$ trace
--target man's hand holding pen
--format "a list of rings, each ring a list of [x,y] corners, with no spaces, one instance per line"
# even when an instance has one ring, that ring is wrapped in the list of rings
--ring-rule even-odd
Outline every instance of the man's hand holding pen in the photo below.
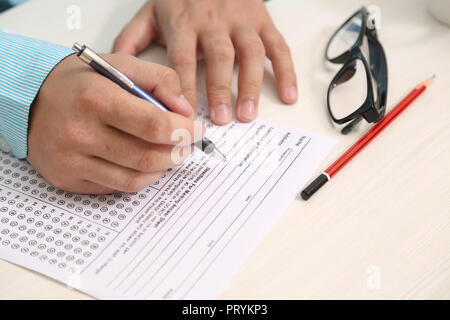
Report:
[[[194,129],[200,127],[195,125],[193,108],[183,96],[178,76],[173,70],[159,65],[143,61],[130,56],[112,54],[103,56],[131,77],[141,88],[151,93],[174,112],[166,112],[154,107],[149,107],[150,103],[132,95],[113,82],[93,71],[74,55],[63,60],[50,74],[44,83],[31,109],[33,115],[30,119],[28,160],[41,174],[55,186],[75,193],[110,193],[116,191],[134,192],[159,180],[164,174],[166,170],[179,164],[173,161],[172,153],[174,148],[181,148],[179,154],[186,158],[193,150],[192,141],[185,141],[185,146],[180,146],[180,141],[172,140],[172,133],[177,129],[185,129],[193,139],[202,137],[204,133],[194,135]]]

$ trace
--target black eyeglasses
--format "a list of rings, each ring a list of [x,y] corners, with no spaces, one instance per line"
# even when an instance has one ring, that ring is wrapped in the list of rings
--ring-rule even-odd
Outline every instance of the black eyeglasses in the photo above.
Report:
[[[364,6],[352,15],[333,35],[327,45],[325,55],[327,60],[336,64],[344,64],[332,81],[328,89],[327,102],[329,113],[334,122],[338,124],[345,124],[349,122],[342,130],[343,135],[349,133],[363,118],[370,123],[375,123],[382,119],[385,114],[387,95],[387,62],[383,48],[378,40],[375,24],[375,18],[370,15]]]

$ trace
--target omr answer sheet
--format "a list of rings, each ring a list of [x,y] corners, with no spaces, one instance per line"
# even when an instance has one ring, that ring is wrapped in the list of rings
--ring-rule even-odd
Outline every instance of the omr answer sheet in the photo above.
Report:
[[[258,120],[250,124],[233,123],[223,127],[212,126],[202,110],[208,129],[208,136],[229,159],[229,164],[208,156],[199,151],[194,152],[183,165],[168,171],[161,180],[137,193],[105,195],[82,195],[72,194],[51,186],[25,161],[18,160],[6,153],[0,153],[0,258],[44,274],[95,297],[103,299],[212,299],[219,296],[233,275],[262,240],[334,146],[334,142],[327,138],[278,126],[266,121]]]

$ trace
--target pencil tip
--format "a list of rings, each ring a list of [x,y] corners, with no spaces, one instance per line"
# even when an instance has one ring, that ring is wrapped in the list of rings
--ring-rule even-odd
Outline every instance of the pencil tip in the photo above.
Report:
[[[417,86],[417,88],[418,88],[422,86],[428,87],[431,83],[436,77],[436,74],[433,74],[432,76]]]

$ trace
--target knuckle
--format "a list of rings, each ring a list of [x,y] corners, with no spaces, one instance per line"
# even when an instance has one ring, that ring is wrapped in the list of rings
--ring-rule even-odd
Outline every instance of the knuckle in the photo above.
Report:
[[[76,165],[73,155],[70,154],[65,152],[54,152],[56,153],[52,153],[49,157],[49,161],[50,165],[54,168],[61,168],[63,171],[75,169]]]
[[[144,187],[152,184],[158,180],[149,179],[147,175],[137,172],[134,173],[130,173],[126,179],[120,184],[119,189],[125,192],[138,192],[144,188]]]
[[[130,173],[122,182],[119,187],[122,191],[129,192],[136,192],[140,190],[142,186],[141,185],[137,174],[135,173]]]
[[[291,53],[289,46],[286,43],[283,38],[279,38],[279,39],[274,41],[270,46],[271,46],[271,49],[272,55],[277,56],[283,56],[290,55]]]
[[[153,184],[160,180],[161,179],[166,175],[166,172],[159,172],[161,173],[157,173],[154,177],[153,176],[150,180],[148,184]]]
[[[174,69],[170,68],[164,68],[162,78],[167,82],[172,83],[180,81],[178,75]]]
[[[82,108],[82,110],[92,110],[94,106],[95,108],[99,107],[102,103],[103,102],[103,98],[99,91],[96,90],[90,86],[85,87],[87,88],[82,89],[79,95],[78,106],[80,108]]]
[[[141,189],[145,187],[145,186],[152,185],[157,182],[164,177],[166,173],[164,172],[160,172],[158,173],[152,174],[151,176],[147,177],[146,178],[142,183],[142,185]]]
[[[257,57],[260,58],[265,56],[266,52],[264,47],[261,41],[259,41],[255,40],[248,43],[242,52],[243,57],[248,58],[253,58]]]
[[[166,25],[172,33],[173,32],[185,32],[187,28],[191,25],[192,25],[192,18],[190,12],[190,10],[182,10],[182,11],[177,14],[173,15],[172,15],[166,19]],[[187,5],[188,6],[190,4],[185,4],[185,6]]]
[[[247,81],[239,86],[239,90],[240,90],[247,93],[252,93],[254,94],[259,92],[262,84],[257,81],[253,80],[247,80]]]
[[[81,136],[78,129],[77,129],[75,125],[71,124],[66,124],[61,130],[60,136],[63,144],[77,144],[81,141],[80,136]]]
[[[169,24],[172,30],[175,31],[179,31],[184,32],[188,26],[192,24],[192,19],[190,15],[188,10],[185,10],[182,12],[177,16],[169,20]]]
[[[193,63],[193,59],[185,52],[177,49],[172,52],[171,53],[169,59],[171,63],[172,66],[176,69],[176,68],[192,64]]]
[[[196,85],[188,82],[187,81],[183,83],[182,84],[182,89],[183,91],[185,96],[192,97],[192,95],[195,99],[196,91]],[[191,103],[191,105],[195,106],[195,105]]]
[[[151,137],[156,141],[162,141],[166,140],[168,133],[168,127],[171,122],[170,117],[166,117],[165,114],[160,117],[153,116],[149,118],[145,121],[145,130],[150,133]]]
[[[155,116],[151,116],[146,119],[145,119],[143,124],[144,126],[144,130],[148,131],[146,132],[151,132],[151,134],[155,134],[156,132],[156,131],[160,130],[161,122]]]
[[[75,124],[66,124],[61,130],[60,136],[62,144],[66,146],[73,146],[90,147],[94,147],[95,143],[95,139],[92,139],[91,135],[82,128],[80,128]]]
[[[170,116],[166,118],[166,119],[160,127],[161,127],[161,133],[160,131],[161,137],[161,139],[166,140],[170,139],[173,133],[178,127],[179,126],[176,121],[175,121],[173,116]]]
[[[209,90],[209,95],[213,97],[213,98],[222,97],[229,97],[231,94],[231,87],[227,85],[221,84],[214,84]]]
[[[234,48],[230,42],[225,40],[217,40],[213,42],[213,43],[210,50],[215,59],[222,61],[234,60],[235,56],[235,53]]]
[[[155,158],[154,152],[148,151],[146,151],[142,153],[142,154],[138,159],[136,166],[139,171],[144,172],[150,172],[157,164],[157,162]]]

